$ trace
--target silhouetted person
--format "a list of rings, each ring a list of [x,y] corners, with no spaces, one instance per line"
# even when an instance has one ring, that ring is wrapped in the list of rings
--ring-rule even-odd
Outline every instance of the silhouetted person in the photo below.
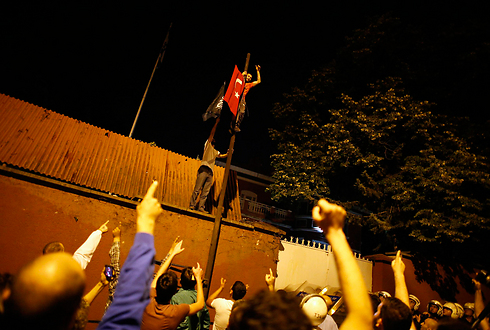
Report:
[[[204,300],[202,284],[202,270],[198,262],[196,268],[192,267],[192,272],[197,284],[196,301],[190,304],[171,305],[170,301],[173,295],[177,292],[178,286],[178,282],[176,274],[168,270],[174,257],[183,251],[182,245],[182,241],[178,242],[179,237],[177,237],[169,251],[166,259],[160,268],[151,284],[150,293],[150,302],[146,307],[143,314],[141,328],[143,330],[171,330],[176,329],[181,322],[189,315],[194,315],[204,307]]]
[[[6,329],[46,329],[55,330],[68,329],[73,324],[75,313],[79,307],[85,286],[85,274],[81,267],[69,254],[60,252],[41,256],[22,268],[14,278],[11,289],[11,294],[6,303]]]
[[[181,289],[171,297],[171,304],[175,305],[184,304],[194,304],[197,300],[197,291],[195,288],[197,282],[191,267],[185,267],[181,274]],[[209,312],[206,306],[196,314],[186,317],[184,321],[176,328],[179,330],[208,330],[210,325],[210,319]]]
[[[154,194],[159,182],[154,181],[148,190],[145,196],[136,209],[137,213],[137,226],[133,244],[122,268],[116,293],[113,302],[104,315],[97,329],[114,329],[137,330],[141,329],[141,323],[143,312],[150,300],[149,294],[150,288],[151,278],[153,274],[155,253],[153,237],[155,222],[158,217],[162,212],[161,205]]]
[[[395,297],[389,297],[384,299],[380,304],[374,316],[374,325],[376,329],[387,330],[406,330],[411,329],[415,330],[415,326],[412,321],[412,314],[410,309],[409,296],[404,274],[405,269],[405,265],[402,260],[401,251],[398,251],[391,265],[394,274],[395,286]]]
[[[210,295],[206,301],[206,305],[211,308],[215,309],[216,312],[213,324],[213,330],[224,330],[227,328],[232,308],[235,302],[241,299],[246,295],[247,289],[246,285],[240,281],[236,281],[231,288],[229,294],[232,299],[218,298],[218,296],[224,288],[226,283],[226,279],[221,278],[220,287],[214,292]]]
[[[251,74],[244,71],[242,74],[246,82],[241,98],[239,105],[238,110],[235,121],[235,125],[234,130],[237,132],[241,131],[239,127],[244,117],[246,110],[246,96],[250,90],[252,88],[256,86],[261,83],[261,78],[260,71],[261,67],[258,65],[256,65],[257,81],[251,82],[252,78]]]
[[[198,170],[196,181],[191,198],[189,208],[195,209],[198,195],[202,188],[202,191],[199,200],[198,211],[205,212],[205,203],[208,195],[213,183],[213,174],[216,158],[226,158],[229,153],[222,154],[217,150],[215,148],[215,142],[214,137],[219,120],[218,116],[208,138],[205,143],[201,165]]]

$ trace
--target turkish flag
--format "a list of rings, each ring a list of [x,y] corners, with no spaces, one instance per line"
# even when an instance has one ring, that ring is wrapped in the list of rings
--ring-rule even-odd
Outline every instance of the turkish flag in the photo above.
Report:
[[[237,112],[238,105],[240,100],[240,97],[243,91],[245,86],[245,82],[242,73],[238,69],[236,65],[235,66],[234,71],[229,85],[226,93],[224,99],[227,103],[232,113],[236,116]]]

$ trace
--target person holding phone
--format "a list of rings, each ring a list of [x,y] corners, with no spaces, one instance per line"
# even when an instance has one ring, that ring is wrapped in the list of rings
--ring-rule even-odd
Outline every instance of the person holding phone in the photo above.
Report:
[[[120,263],[119,265],[120,257],[120,245],[121,231],[119,227],[117,227],[112,231],[113,237],[113,243],[109,252],[110,259],[111,261],[110,266],[112,269],[113,275],[112,273],[111,279],[109,283],[109,294],[107,302],[106,301],[105,312],[109,308],[114,298],[114,294],[118,283],[118,279],[120,271]],[[107,269],[108,273],[111,270]]]

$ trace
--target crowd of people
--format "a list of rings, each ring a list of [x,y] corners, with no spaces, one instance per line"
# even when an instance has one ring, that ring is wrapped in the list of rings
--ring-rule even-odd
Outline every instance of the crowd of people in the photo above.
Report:
[[[312,216],[331,245],[341,287],[342,301],[348,313],[339,327],[332,317],[332,300],[323,292],[301,296],[282,290],[275,290],[275,277],[272,269],[265,276],[265,288],[250,297],[246,297],[248,286],[239,280],[232,284],[228,296],[224,297],[223,291],[227,288],[226,279],[222,278],[219,287],[205,299],[203,289],[203,272],[198,262],[195,267],[185,267],[180,273],[180,290],[178,275],[169,269],[173,259],[184,251],[183,242],[178,236],[174,241],[166,257],[155,275],[154,259],[155,255],[154,234],[155,221],[162,212],[161,205],[154,196],[158,183],[154,182],[137,208],[136,231],[133,244],[123,266],[119,270],[119,256],[120,228],[113,229],[113,243],[110,251],[111,267],[102,271],[100,278],[94,288],[84,295],[86,280],[84,270],[91,258],[103,234],[108,232],[107,222],[91,234],[85,243],[72,255],[65,252],[63,244],[59,242],[48,243],[42,255],[26,265],[16,275],[2,275],[0,282],[0,329],[81,329],[85,327],[88,308],[105,286],[109,286],[109,297],[104,315],[96,329],[173,329],[206,330],[212,326],[213,330],[278,329],[387,329],[469,329],[483,310],[484,306],[480,283],[475,280],[475,301],[466,303],[462,306],[455,302],[430,301],[426,311],[422,312],[419,299],[408,292],[404,274],[405,266],[399,250],[392,263],[396,291],[392,295],[385,291],[369,293],[364,283],[361,272],[343,231],[346,213],[344,209],[323,199],[313,209]],[[483,318],[476,328],[485,330],[490,329],[488,318]],[[216,310],[212,323],[208,308]]]
[[[476,329],[490,329],[487,317],[477,321],[477,317],[484,309],[484,305],[480,281],[473,280],[475,288],[475,297],[473,302],[467,302],[463,305],[456,302],[447,301],[443,303],[435,299],[429,301],[424,312],[421,309],[421,302],[415,295],[409,294],[409,308],[413,323],[412,328],[419,330],[444,329],[470,329],[473,324]],[[391,298],[391,294],[385,291],[381,291],[370,294],[373,303],[373,307],[378,305],[387,299]]]

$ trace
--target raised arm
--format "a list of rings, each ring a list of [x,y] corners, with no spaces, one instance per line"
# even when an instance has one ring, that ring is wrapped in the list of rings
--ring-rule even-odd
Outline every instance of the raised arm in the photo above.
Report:
[[[403,262],[400,249],[398,250],[396,255],[391,264],[394,275],[395,287],[395,297],[399,299],[408,306],[410,307],[408,290],[406,285],[404,273],[405,269],[405,265]]]
[[[202,309],[205,305],[203,292],[202,281],[202,272],[203,272],[199,264],[200,263],[197,263],[197,267],[192,269],[196,281],[197,289],[197,297],[196,302],[190,305],[189,304],[190,309],[188,315],[193,315],[195,314]]]
[[[153,233],[155,222],[158,217],[162,212],[161,203],[153,196],[159,183],[155,181],[149,188],[141,203],[137,207],[137,232],[132,246],[121,271],[118,287],[114,297],[114,301],[104,315],[97,329],[123,329],[135,330],[140,329],[143,312],[150,300],[149,296],[151,277],[154,268],[153,263],[155,254]]]
[[[314,207],[312,212],[313,218],[324,232],[325,236],[332,247],[335,262],[336,262],[340,284],[343,293],[343,297],[348,311],[348,314],[340,329],[372,330],[373,313],[367,289],[356,261],[350,248],[344,233],[343,228],[346,212],[342,207],[328,202],[323,199],[318,202],[318,205]]]
[[[220,154],[216,157],[219,158],[227,158],[230,153],[228,149],[227,153],[223,154]]]
[[[158,271],[151,284],[151,288],[156,288],[156,285],[159,277],[166,272],[169,268],[172,262],[174,257],[184,251],[184,247],[183,249],[182,246],[183,240],[179,241],[179,235],[174,241],[166,257],[164,262],[160,267]]]
[[[478,317],[485,307],[482,294],[481,287],[481,283],[475,279],[472,279],[473,282],[475,290],[475,317]],[[484,318],[480,323],[480,328],[484,330],[489,330],[490,328],[490,324],[487,318]]]
[[[90,305],[93,301],[103,289],[103,288],[109,284],[109,282],[106,277],[103,270],[102,270],[101,274],[100,279],[97,283],[83,298],[86,302]]]
[[[396,255],[391,264],[394,275],[395,287],[395,297],[399,299],[409,307],[410,307],[409,299],[409,295],[405,279],[404,273],[405,269],[405,265],[402,259],[401,252],[402,251],[398,250]],[[410,329],[416,330],[413,320]]]
[[[221,118],[217,117],[214,125],[212,129],[208,138],[209,144],[213,139],[217,128],[218,122],[219,124],[220,119]]]
[[[261,83],[261,79],[260,72],[261,67],[258,65],[256,65],[257,76],[257,80],[254,82],[254,86],[255,86]]]
[[[109,252],[109,256],[111,261],[110,265],[114,268],[114,277],[109,283],[109,290],[108,288],[109,293],[105,309],[107,310],[110,306],[113,300],[116,287],[117,287],[119,274],[120,274],[120,247],[121,231],[119,227],[117,227],[112,231],[113,237],[113,243]]]
[[[107,232],[108,230],[107,224],[109,223],[109,219],[95,231],[91,233],[91,234],[83,244],[77,249],[73,255],[73,257],[81,266],[84,270],[88,265],[101,239],[103,233]]]
[[[265,275],[265,281],[270,292],[274,292],[275,290],[274,286],[275,284],[275,279],[276,279],[273,274],[271,267],[270,269],[270,273]]]
[[[222,278],[221,277],[220,287],[214,292],[210,295],[209,295],[207,300],[206,301],[206,305],[211,308],[213,308],[211,305],[213,301],[213,300],[217,298],[224,288],[226,283],[226,279]]]

